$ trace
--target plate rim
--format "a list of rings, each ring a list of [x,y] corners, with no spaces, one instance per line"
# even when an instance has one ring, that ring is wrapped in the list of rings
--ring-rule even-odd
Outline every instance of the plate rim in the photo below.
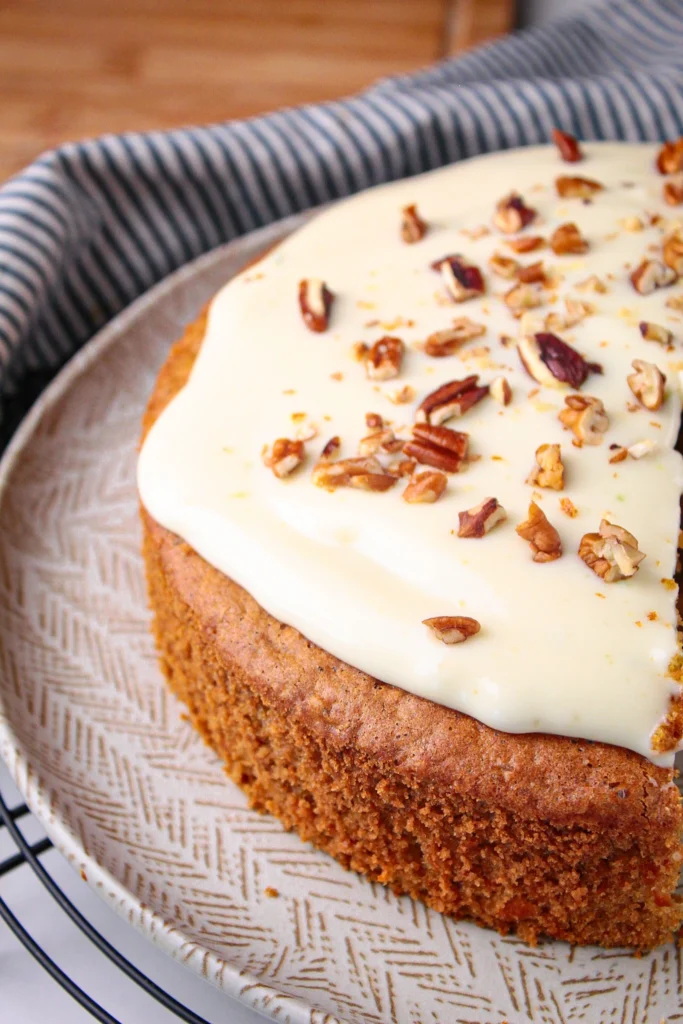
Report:
[[[4,702],[0,684],[0,754],[15,785],[55,846],[75,871],[79,871],[91,890],[141,934],[177,962],[241,1003],[269,1019],[287,1020],[287,1024],[314,1024],[314,1014],[322,1012],[301,998],[289,994],[231,963],[212,950],[188,938],[157,911],[148,907],[84,849],[75,833],[50,806],[49,797],[37,783],[30,756],[12,727],[11,716]],[[212,249],[180,267],[162,279],[124,308],[72,355],[36,400],[18,426],[0,459],[0,509],[10,489],[13,474],[42,420],[68,393],[72,386],[97,363],[101,356],[132,328],[138,318],[167,297],[180,285],[224,258],[231,250],[247,243],[255,248],[275,243],[305,222],[315,211],[305,211],[266,225]],[[250,992],[271,993],[287,1000],[287,1018],[283,1018],[279,1004],[272,1011],[254,1004],[239,993],[245,989]],[[327,1012],[324,1019],[329,1024],[346,1024],[342,1019]],[[131,920],[130,910],[137,911]]]

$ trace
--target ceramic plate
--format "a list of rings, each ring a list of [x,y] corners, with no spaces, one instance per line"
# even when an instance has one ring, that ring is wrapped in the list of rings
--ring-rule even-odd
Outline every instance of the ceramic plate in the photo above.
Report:
[[[57,846],[103,898],[177,960],[281,1024],[522,1024],[639,1024],[683,1020],[683,950],[668,946],[637,960],[624,950],[580,949],[549,941],[536,949],[469,924],[455,922],[343,870],[337,863],[283,830],[275,819],[255,813],[190,726],[162,681],[151,640],[141,558],[135,482],[136,449],[142,410],[170,344],[219,286],[251,258],[299,223],[291,220],[217,250],[163,282],[116,319],[65,368],[20,428],[0,467],[0,749],[19,788]]]

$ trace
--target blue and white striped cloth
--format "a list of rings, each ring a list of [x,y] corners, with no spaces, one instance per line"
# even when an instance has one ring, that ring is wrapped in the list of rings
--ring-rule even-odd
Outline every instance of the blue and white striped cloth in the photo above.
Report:
[[[64,146],[48,153],[0,189],[0,399],[26,388],[29,377],[44,379],[111,317],[169,272],[211,248],[276,219],[381,182],[411,175],[481,152],[546,141],[554,125],[588,139],[658,140],[683,134],[683,0],[615,0],[542,29],[526,31],[415,74],[385,80],[352,99],[280,112],[251,120],[170,132],[111,136]]]

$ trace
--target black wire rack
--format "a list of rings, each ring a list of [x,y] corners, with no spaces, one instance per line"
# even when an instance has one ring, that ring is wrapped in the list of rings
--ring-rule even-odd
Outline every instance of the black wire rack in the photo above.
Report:
[[[166,992],[113,947],[82,914],[57,884],[41,861],[41,855],[53,847],[51,840],[45,837],[33,843],[27,841],[18,823],[32,814],[25,802],[10,807],[0,793],[0,830],[6,829],[17,851],[0,862],[0,879],[25,864],[32,870],[49,895],[93,945],[128,978],[179,1019],[190,1024],[211,1024],[207,1020]],[[95,1019],[103,1024],[121,1024],[120,1020],[111,1014],[63,971],[29,933],[4,900],[0,897],[0,917],[24,947],[51,976],[55,982]]]

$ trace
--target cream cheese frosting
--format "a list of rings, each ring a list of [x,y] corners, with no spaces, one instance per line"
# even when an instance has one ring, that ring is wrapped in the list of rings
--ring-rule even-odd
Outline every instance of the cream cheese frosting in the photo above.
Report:
[[[677,382],[683,363],[683,314],[668,302],[683,292],[679,283],[639,296],[628,276],[643,259],[660,253],[665,222],[675,213],[662,200],[662,176],[654,171],[655,146],[587,143],[582,164],[564,164],[554,147],[538,147],[486,156],[362,193],[321,213],[221,290],[210,306],[207,332],[188,382],[154,424],[139,455],[138,480],[142,502],[154,519],[189,543],[203,558],[247,589],[264,609],[337,657],[381,680],[510,732],[547,732],[617,744],[669,765],[674,755],[653,753],[650,739],[680,687],[667,673],[677,645],[676,590],[666,583],[675,574],[683,461],[674,448],[682,409]],[[507,407],[488,396],[447,426],[469,433],[473,461],[449,478],[445,494],[431,505],[403,501],[404,480],[385,493],[315,487],[310,472],[326,440],[338,434],[343,458],[356,456],[368,411],[388,419],[398,436],[408,438],[419,402],[442,383],[474,373],[484,385],[503,375],[513,391]],[[579,392],[602,400],[610,422],[601,445],[577,447],[557,417],[571,389],[540,386],[524,370],[515,347],[499,339],[520,336],[520,325],[501,298],[513,283],[493,275],[487,263],[495,251],[528,264],[541,259],[554,280],[536,314],[563,313],[565,297],[591,302],[594,312],[558,335],[604,371],[591,374]],[[525,233],[548,237],[561,223],[574,222],[590,245],[586,254],[559,256],[547,248],[516,257],[492,222],[495,203],[515,189],[538,214]],[[577,556],[581,538],[605,518],[633,533],[646,557],[633,577],[609,585]],[[482,269],[487,294],[455,305],[429,264],[453,252]],[[514,527],[526,518],[532,495],[560,535],[564,553],[556,562],[536,563]],[[407,345],[398,379],[373,381],[352,353],[355,342],[371,344],[388,333]],[[317,428],[302,466],[281,480],[263,465],[262,448],[280,437],[294,438],[303,424]],[[667,375],[666,400],[656,412],[637,406],[626,381],[634,358],[654,363]],[[315,334],[305,326],[297,300],[301,279],[321,279],[335,295],[327,331]],[[446,359],[429,358],[421,347],[425,339],[465,315],[487,330]],[[458,537],[458,513],[493,495],[505,509],[508,519],[481,539]],[[559,443],[566,473],[563,491],[542,489],[526,483],[539,444]],[[422,622],[432,616],[470,616],[482,626],[466,643],[445,646]],[[605,186],[590,202],[558,197],[554,179],[567,173],[590,177]],[[415,203],[429,230],[415,245],[400,240],[400,210]],[[675,336],[669,347],[641,337],[640,320],[665,325]],[[610,464],[610,444],[630,446],[643,442],[647,455]],[[414,400],[395,405],[395,392],[408,385]],[[582,288],[593,274],[606,286],[603,293]],[[570,499],[577,515],[563,513],[562,499]]]

